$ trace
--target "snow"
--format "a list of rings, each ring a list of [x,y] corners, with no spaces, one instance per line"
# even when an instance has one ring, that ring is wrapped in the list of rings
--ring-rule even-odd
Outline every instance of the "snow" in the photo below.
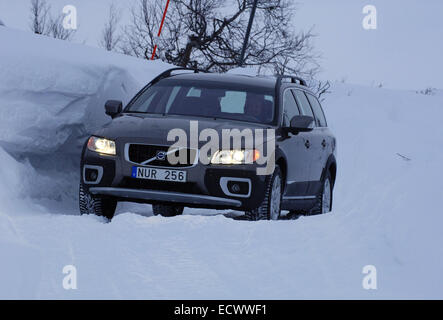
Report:
[[[8,29],[0,29],[0,36],[2,43],[9,43],[0,51],[0,70],[2,77],[0,77],[0,146],[16,158],[28,160],[44,176],[37,180],[34,173],[30,172],[29,179],[25,177],[23,184],[28,185],[30,181],[37,184],[48,176],[52,177],[29,192],[36,197],[44,196],[54,199],[66,198],[66,194],[70,195],[77,186],[77,179],[73,179],[63,168],[69,167],[77,172],[79,155],[84,142],[93,131],[110,120],[104,113],[104,102],[109,99],[122,100],[125,104],[145,84],[160,72],[168,68],[166,64],[159,62],[144,61],[117,54],[103,54],[103,50],[72,44],[46,37]],[[57,183],[49,183],[57,175]]]
[[[77,215],[77,189],[80,146],[89,133],[106,122],[103,106],[106,99],[120,99],[125,102],[142,86],[168,65],[135,59],[87,47],[2,28],[0,32],[0,43],[8,43],[0,52],[0,218],[0,298],[59,299],[123,298],[212,299],[221,298],[232,299],[358,298],[369,299],[409,298],[442,299],[443,266],[441,197],[443,129],[441,125],[443,94],[423,95],[413,91],[384,89],[334,83],[324,105],[329,124],[338,139],[338,168],[333,213],[290,220],[249,222],[233,219],[236,213],[225,215],[213,210],[186,209],[183,216],[171,218],[154,217],[149,205],[119,204],[117,216],[109,223],[98,217]],[[365,290],[362,286],[364,265],[374,265],[377,269],[377,290]],[[62,285],[65,265],[74,265],[77,270],[77,290],[65,290]]]

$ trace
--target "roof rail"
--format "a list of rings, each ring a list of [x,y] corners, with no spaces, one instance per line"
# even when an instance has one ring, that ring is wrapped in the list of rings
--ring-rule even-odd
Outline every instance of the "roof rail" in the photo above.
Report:
[[[194,71],[194,73],[198,73],[201,72],[206,73],[208,72],[203,70],[192,68],[180,67],[177,67],[166,70],[152,80],[150,84],[152,85],[153,84],[165,78],[167,78],[171,76],[173,71],[185,70]]]
[[[297,83],[298,80],[298,84],[303,86],[307,86],[307,85],[306,81],[299,77],[290,75],[276,75],[277,81],[278,84],[280,85],[282,81],[282,79],[291,79],[291,83]]]

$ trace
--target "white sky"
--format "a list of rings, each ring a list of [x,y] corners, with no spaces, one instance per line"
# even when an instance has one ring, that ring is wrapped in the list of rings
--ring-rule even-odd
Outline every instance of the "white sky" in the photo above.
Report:
[[[321,78],[336,80],[344,78],[349,82],[368,85],[382,83],[389,88],[422,89],[429,86],[443,88],[443,0],[296,0],[300,7],[294,18],[294,28],[307,29],[313,25],[318,36],[315,42],[316,49],[323,54]],[[106,17],[109,3],[114,2],[120,9],[123,22],[128,19],[128,9],[135,0],[48,0],[54,11],[61,12],[63,6],[69,4],[77,6],[79,27],[74,41],[96,46]],[[30,0],[0,0],[0,19],[9,27],[28,30]],[[363,17],[362,8],[368,4],[375,5],[377,9],[378,30],[364,30],[362,26]]]

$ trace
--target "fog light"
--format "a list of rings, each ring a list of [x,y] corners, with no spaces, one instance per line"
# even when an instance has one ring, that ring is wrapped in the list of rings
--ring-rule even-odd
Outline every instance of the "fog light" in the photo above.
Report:
[[[222,190],[225,195],[246,198],[251,195],[251,179],[247,178],[233,177],[220,177],[220,186]]]
[[[99,166],[85,164],[83,170],[83,181],[87,184],[96,184],[100,183],[103,176],[103,167]]]
[[[91,180],[94,181],[97,179],[98,175],[97,176],[97,172],[98,171],[94,170],[93,171],[90,175]]]
[[[232,186],[232,190],[234,193],[238,193],[240,190],[240,186],[237,184],[233,184]]]
[[[94,169],[86,168],[85,173],[85,180],[88,182],[96,182],[98,178],[98,170]]]

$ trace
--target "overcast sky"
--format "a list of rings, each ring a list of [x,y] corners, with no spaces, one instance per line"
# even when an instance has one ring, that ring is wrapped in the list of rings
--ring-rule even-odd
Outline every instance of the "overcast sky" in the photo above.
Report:
[[[443,89],[443,0],[299,0],[298,2],[299,9],[294,17],[294,27],[299,30],[315,26],[314,30],[318,35],[315,42],[316,49],[323,54],[321,78],[335,80],[346,79],[347,82],[367,85],[383,83],[385,87],[393,88],[420,89],[431,86]],[[79,27],[74,41],[97,47],[99,35],[106,18],[108,5],[113,1],[120,9],[123,22],[128,19],[128,9],[135,0],[48,0],[54,11],[61,11],[64,5],[70,4],[77,6]],[[0,0],[0,18],[7,26],[29,31],[29,8],[30,0]],[[365,16],[362,12],[363,6],[370,4],[377,8],[377,30],[364,30],[361,22]]]

